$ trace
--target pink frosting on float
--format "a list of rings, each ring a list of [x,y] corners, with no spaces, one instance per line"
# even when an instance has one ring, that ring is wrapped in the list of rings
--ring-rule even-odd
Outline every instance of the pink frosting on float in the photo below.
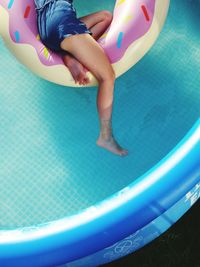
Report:
[[[45,65],[52,66],[52,65],[63,64],[63,62],[60,56],[47,49],[41,42],[39,38],[37,27],[36,16],[35,5],[33,0],[1,0],[0,5],[8,11],[9,17],[9,29],[11,38],[13,42],[20,44],[29,44],[35,48],[39,58],[41,62]]]
[[[107,29],[107,34],[104,38],[100,38],[99,43],[103,46],[104,50],[109,57],[111,62],[114,63],[120,60],[123,56],[128,47],[135,41],[141,37],[146,33],[147,33],[152,23],[154,15],[155,9],[155,0],[117,0],[115,6],[113,16],[113,20],[108,30]]]
[[[115,6],[113,16],[113,20],[110,26],[98,42],[104,49],[104,50],[110,59],[111,63],[115,63],[121,59],[129,46],[135,41],[144,35],[149,29],[152,23],[155,10],[155,4],[156,0],[117,0]],[[0,5],[5,9],[6,9],[9,15],[9,31],[12,41],[19,44],[28,44],[35,48],[41,62],[45,65],[50,66],[59,64],[63,64],[61,57],[44,46],[39,39],[37,28],[35,6],[33,0],[1,0]]]

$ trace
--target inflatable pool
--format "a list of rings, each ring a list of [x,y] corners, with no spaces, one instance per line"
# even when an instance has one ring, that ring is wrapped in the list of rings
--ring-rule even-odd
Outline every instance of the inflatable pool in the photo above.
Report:
[[[0,38],[0,125],[0,196],[1,200],[0,211],[0,266],[40,267],[47,266],[86,267],[97,266],[110,262],[135,251],[159,236],[178,220],[199,198],[200,174],[200,120],[199,61],[200,55],[198,26],[200,22],[198,11],[200,7],[199,1],[178,0],[171,3],[166,24],[157,41],[147,55],[131,69],[117,80],[113,118],[114,131],[130,151],[129,156],[122,159],[96,147],[95,142],[98,132],[98,120],[96,108],[96,88],[75,88],[62,86],[43,80],[33,74],[16,60]],[[86,4],[76,2],[79,13],[92,11],[91,7],[95,0],[91,0]],[[98,9],[113,9],[115,2],[109,3],[103,0],[98,5]]]

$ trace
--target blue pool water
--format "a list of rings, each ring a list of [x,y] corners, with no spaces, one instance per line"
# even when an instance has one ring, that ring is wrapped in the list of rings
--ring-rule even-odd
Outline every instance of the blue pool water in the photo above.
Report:
[[[0,38],[0,178],[0,197],[2,201],[0,208],[0,228],[5,229],[28,226],[62,218],[75,213],[101,200],[122,189],[156,164],[183,138],[200,116],[200,92],[199,88],[200,80],[200,48],[199,44],[200,4],[199,0],[176,0],[171,4],[168,18],[159,39],[151,50],[138,64],[117,80],[115,89],[113,113],[113,128],[115,136],[121,145],[129,149],[129,156],[122,158],[114,155],[96,146],[96,141],[99,132],[98,115],[96,105],[97,88],[74,88],[57,85],[47,82],[36,76],[18,62],[9,52]],[[105,0],[95,5],[96,1],[92,0],[83,3],[83,1],[75,2],[79,14],[83,15],[89,12],[107,8],[111,10],[114,4],[114,0],[107,4]]]

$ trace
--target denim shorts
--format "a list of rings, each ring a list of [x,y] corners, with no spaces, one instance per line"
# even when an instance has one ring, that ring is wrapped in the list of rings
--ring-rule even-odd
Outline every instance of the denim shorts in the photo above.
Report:
[[[45,46],[55,52],[62,54],[66,54],[67,52],[63,50],[60,46],[61,42],[67,37],[73,35],[85,33],[92,34],[91,32],[82,21],[80,21],[77,17],[76,11],[71,1],[65,0],[54,0],[45,5],[44,7],[37,10],[37,22],[38,30],[40,37],[41,41],[43,42]]]

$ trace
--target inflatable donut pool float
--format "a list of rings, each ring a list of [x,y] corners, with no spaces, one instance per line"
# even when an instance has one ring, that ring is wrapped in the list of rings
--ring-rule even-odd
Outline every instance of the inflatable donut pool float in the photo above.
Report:
[[[169,0],[118,0],[115,5],[112,23],[109,28],[101,37],[98,42],[103,48],[110,60],[115,71],[117,77],[125,72],[143,57],[155,42],[163,26],[167,15],[169,4]],[[36,22],[36,14],[33,0],[1,0],[0,5],[0,33],[4,40],[6,45],[16,57],[20,61],[36,74],[49,81],[59,84],[69,86],[80,86],[75,84],[69,72],[63,64],[61,57],[57,55],[45,47],[41,42],[38,34]],[[89,73],[91,81],[90,86],[97,84],[95,78]]]

